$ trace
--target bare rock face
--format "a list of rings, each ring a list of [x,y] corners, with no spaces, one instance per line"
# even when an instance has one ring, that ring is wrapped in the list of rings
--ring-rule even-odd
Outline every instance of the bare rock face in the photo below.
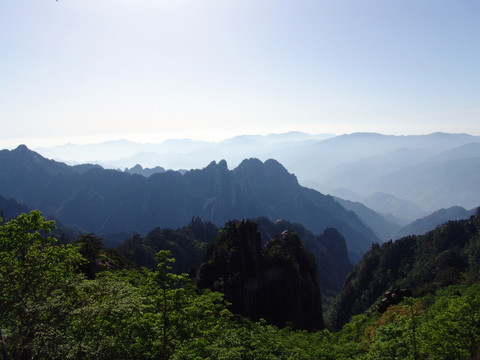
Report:
[[[295,328],[311,330],[323,328],[321,296],[316,273],[316,265],[313,256],[303,247],[297,235],[288,230],[266,243],[265,247],[261,249],[261,239],[256,223],[249,221],[233,221],[226,224],[225,228],[220,231],[216,243],[207,254],[205,262],[200,266],[197,277],[197,286],[223,292],[227,301],[232,304],[231,310],[255,320],[263,318],[268,322],[281,327],[290,324]]]
[[[406,297],[412,296],[411,292],[408,288],[404,288],[400,289],[396,288],[391,290],[386,291],[384,295],[380,301],[374,305],[370,313],[377,311],[383,314],[391,305],[395,305],[399,303]]]
[[[320,290],[317,275],[316,265],[313,255],[303,247],[297,234],[287,230],[280,235],[267,242],[264,249],[265,271],[263,279],[263,285],[266,290],[266,297],[268,303],[264,303],[264,317],[271,320],[276,325],[280,326],[290,322],[296,327],[309,330],[323,328],[322,304]]]

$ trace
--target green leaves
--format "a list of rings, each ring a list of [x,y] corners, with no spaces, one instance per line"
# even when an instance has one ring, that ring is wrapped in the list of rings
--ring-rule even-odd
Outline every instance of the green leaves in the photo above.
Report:
[[[455,359],[470,358],[474,359],[480,357],[480,284],[477,283],[464,290],[457,287],[448,289],[440,293],[437,300],[427,313],[427,320],[420,329],[421,336],[426,340],[422,343],[422,351],[427,354],[431,354],[432,358]]]
[[[54,227],[54,222],[43,219],[39,211],[33,211],[28,214],[23,214],[0,227],[0,286],[2,290],[0,298],[0,328],[3,334],[2,344],[7,353],[9,358],[18,358],[35,352],[33,345],[39,335],[56,314],[51,304],[53,298],[69,291],[72,284],[79,276],[75,271],[84,259],[73,246],[54,245],[56,239],[43,235]]]
[[[24,214],[0,227],[0,358],[9,359],[173,359],[361,359],[477,359],[480,355],[480,283],[476,281],[448,287],[420,299],[406,298],[399,304],[389,307],[383,314],[357,315],[336,334],[326,330],[315,332],[295,331],[288,327],[280,329],[263,321],[253,322],[232,314],[228,309],[222,293],[207,290],[199,291],[185,274],[176,274],[171,271],[174,260],[168,250],[157,253],[158,266],[155,271],[144,269],[139,270],[103,271],[91,280],[80,274],[78,267],[85,262],[76,246],[60,245],[46,233],[54,227],[53,222],[45,220],[39,212]],[[96,238],[90,237],[88,243],[95,250],[99,244]],[[274,248],[282,255],[283,248]]]

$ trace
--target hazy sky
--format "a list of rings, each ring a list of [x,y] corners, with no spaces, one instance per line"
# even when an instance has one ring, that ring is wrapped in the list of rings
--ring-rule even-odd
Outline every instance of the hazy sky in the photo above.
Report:
[[[268,134],[295,130],[313,133],[349,133],[359,131],[372,131],[390,134],[421,134],[439,131],[480,134],[480,0],[331,0],[327,1],[279,0],[190,0],[0,0],[0,148],[11,147],[21,142],[31,146],[123,138],[147,142],[186,137],[211,140],[217,140],[237,134]]]

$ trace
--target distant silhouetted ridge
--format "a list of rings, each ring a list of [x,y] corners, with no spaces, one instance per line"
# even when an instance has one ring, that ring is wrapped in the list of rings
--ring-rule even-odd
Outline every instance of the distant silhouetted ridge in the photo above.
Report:
[[[331,197],[310,189],[300,186],[295,175],[291,174],[276,160],[261,161],[254,158],[244,160],[237,168],[229,171],[226,161],[212,162],[205,168],[187,171],[183,174],[173,171],[152,174],[149,178],[114,170],[109,170],[93,165],[77,167],[46,159],[24,146],[11,151],[4,150],[0,152],[0,195],[20,201],[29,206],[61,220],[65,225],[74,225],[97,234],[112,233],[129,230],[145,233],[158,226],[176,228],[188,223],[194,215],[220,226],[232,219],[256,218],[264,216],[272,220],[283,219],[303,224],[306,228],[318,234],[329,228],[336,228],[344,238],[351,253],[361,254],[369,249],[371,243],[379,241],[375,234],[352,212],[347,211]]]

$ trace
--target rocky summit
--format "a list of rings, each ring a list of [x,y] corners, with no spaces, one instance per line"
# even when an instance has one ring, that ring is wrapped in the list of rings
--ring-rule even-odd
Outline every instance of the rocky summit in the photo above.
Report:
[[[230,302],[232,311],[256,320],[263,318],[269,323],[279,326],[290,324],[295,328],[312,330],[323,328],[321,296],[317,278],[315,260],[309,251],[303,248],[297,234],[287,230],[274,238],[261,247],[261,236],[255,223],[251,221],[230,221],[220,232],[216,242],[208,252],[205,262],[200,266],[197,276],[197,285],[201,288],[208,288],[225,293],[226,300]]]

